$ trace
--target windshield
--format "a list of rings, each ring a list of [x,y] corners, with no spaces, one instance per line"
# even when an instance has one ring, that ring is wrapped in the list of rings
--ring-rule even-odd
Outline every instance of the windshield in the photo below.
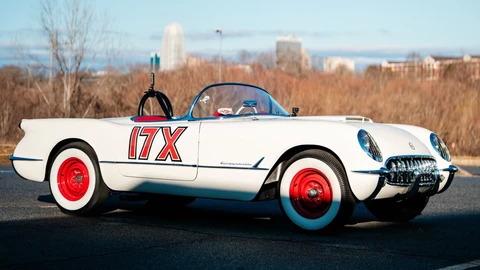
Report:
[[[249,85],[230,83],[232,84],[223,84],[213,85],[203,91],[200,96],[195,102],[191,111],[193,118],[198,118],[218,117],[240,115],[271,115],[290,116],[265,90]]]

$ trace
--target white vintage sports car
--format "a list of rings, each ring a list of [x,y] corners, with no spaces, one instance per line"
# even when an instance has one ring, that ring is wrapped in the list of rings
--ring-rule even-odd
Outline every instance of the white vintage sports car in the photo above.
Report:
[[[82,215],[96,213],[112,191],[139,195],[156,205],[166,204],[170,207],[188,204],[198,197],[247,201],[277,199],[284,214],[297,226],[307,230],[333,229],[343,226],[351,216],[357,202],[363,202],[372,214],[382,221],[407,221],[419,215],[428,203],[429,197],[445,191],[451,184],[457,168],[451,164],[450,154],[445,144],[435,133],[421,127],[393,124],[379,124],[360,116],[296,116],[297,108],[290,114],[284,109],[262,88],[242,83],[221,83],[207,86],[194,99],[186,116],[174,116],[170,100],[162,93],[154,90],[153,83],[139,104],[138,116],[104,119],[46,119],[22,120],[19,126],[26,133],[10,158],[16,173],[25,179],[38,182],[49,181],[51,192],[59,208],[67,214]],[[144,115],[144,103],[151,97],[157,99],[164,115]]]

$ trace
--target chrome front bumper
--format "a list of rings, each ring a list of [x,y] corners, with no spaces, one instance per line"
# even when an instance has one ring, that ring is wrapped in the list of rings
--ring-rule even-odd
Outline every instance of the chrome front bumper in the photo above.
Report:
[[[421,193],[430,196],[444,192],[448,189],[452,182],[455,174],[458,170],[457,166],[451,165],[447,168],[441,169],[439,170],[435,168],[430,172],[426,172],[419,169],[414,169],[403,172],[393,171],[383,167],[377,170],[360,170],[352,171],[357,173],[374,174],[379,175],[377,185],[374,191],[366,200],[374,199],[386,185],[402,187],[407,188],[407,192],[402,194],[397,194],[398,197],[407,198],[416,194],[420,191],[420,187],[424,191]],[[408,180],[408,181],[397,183],[391,181],[397,173],[402,173]],[[440,172],[448,172],[448,176],[445,183],[440,190],[440,183],[445,181],[445,177]],[[423,180],[427,178],[433,181],[426,182]]]

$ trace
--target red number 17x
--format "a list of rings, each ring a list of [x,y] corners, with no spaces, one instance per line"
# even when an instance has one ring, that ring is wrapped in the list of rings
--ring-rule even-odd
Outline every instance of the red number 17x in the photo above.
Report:
[[[137,159],[137,151],[138,137],[142,136],[146,137],[140,152],[138,159],[142,160],[146,160],[148,159],[153,142],[158,132],[161,130],[165,144],[157,156],[155,160],[160,161],[166,161],[169,156],[170,156],[171,161],[178,162],[182,161],[179,153],[176,147],[176,142],[187,128],[188,127],[177,127],[172,133],[170,127],[137,127],[139,126],[133,128],[130,136],[129,145],[129,159]]]

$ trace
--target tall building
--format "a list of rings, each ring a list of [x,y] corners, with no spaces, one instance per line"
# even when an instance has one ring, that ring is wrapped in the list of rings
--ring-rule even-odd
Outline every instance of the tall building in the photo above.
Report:
[[[301,66],[303,71],[310,70],[312,69],[312,62],[310,57],[307,52],[305,48],[302,48],[301,57]]]
[[[173,70],[178,68],[184,65],[186,61],[186,57],[184,37],[183,30],[180,24],[175,23],[171,23],[166,26],[162,40],[162,44],[160,58],[161,58],[160,69],[162,71]]]
[[[151,52],[150,59],[150,70],[151,72],[155,72],[159,71],[160,67],[160,52]]]
[[[284,69],[293,70],[297,71],[301,69],[302,55],[302,49],[301,40],[293,36],[283,36],[281,37],[277,37],[276,42],[276,64],[277,68]]]
[[[343,72],[349,72],[354,73],[355,67],[355,61],[352,59],[340,57],[328,57],[324,62],[324,72],[330,73]]]

